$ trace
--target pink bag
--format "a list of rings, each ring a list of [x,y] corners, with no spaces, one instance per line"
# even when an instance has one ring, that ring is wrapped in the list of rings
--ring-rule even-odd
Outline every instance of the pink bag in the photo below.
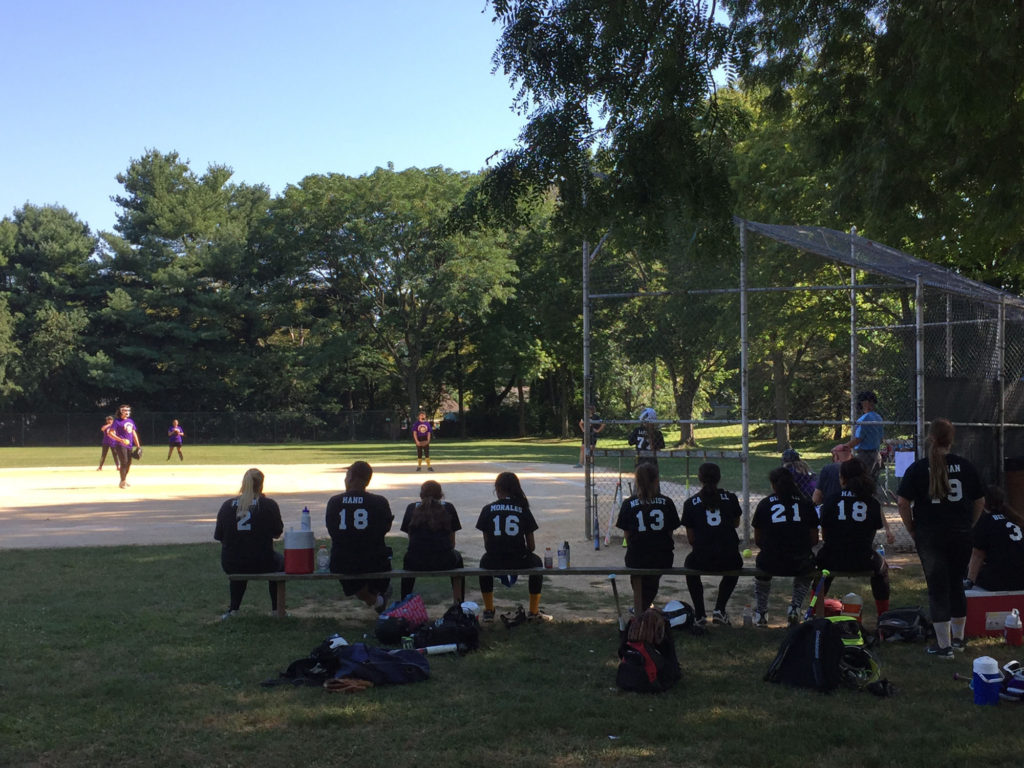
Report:
[[[411,594],[402,601],[395,603],[384,611],[381,618],[390,617],[397,617],[404,618],[408,623],[410,630],[417,628],[429,620],[421,595],[417,594]]]

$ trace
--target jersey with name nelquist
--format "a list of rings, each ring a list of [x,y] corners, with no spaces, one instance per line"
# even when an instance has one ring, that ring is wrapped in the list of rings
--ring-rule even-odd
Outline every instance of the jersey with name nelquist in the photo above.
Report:
[[[648,499],[642,499],[636,496],[628,497],[621,505],[615,525],[628,534],[627,554],[640,558],[649,554],[670,552],[674,549],[673,532],[682,525],[674,501],[670,498],[661,495]]]

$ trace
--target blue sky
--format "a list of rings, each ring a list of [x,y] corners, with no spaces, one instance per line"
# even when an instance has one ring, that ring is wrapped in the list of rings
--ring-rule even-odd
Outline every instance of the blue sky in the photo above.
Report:
[[[491,57],[500,31],[483,0],[178,0],[174,2],[126,0],[5,2],[0,27],[0,62],[6,115],[0,120],[0,219],[26,203],[63,205],[96,230],[113,230],[116,207],[108,198],[123,191],[114,177],[148,149],[178,152],[198,174],[213,162],[234,168],[233,181],[266,184],[274,195],[312,173],[364,174],[392,161],[397,169],[441,165],[457,170],[479,171],[493,152],[513,146],[524,119],[510,110],[515,90],[501,72],[491,75]]]

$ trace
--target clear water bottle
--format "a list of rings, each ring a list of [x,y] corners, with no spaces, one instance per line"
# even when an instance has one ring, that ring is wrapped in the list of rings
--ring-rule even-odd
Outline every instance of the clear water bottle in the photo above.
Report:
[[[317,571],[321,573],[325,573],[329,572],[330,558],[330,554],[326,544],[321,544],[317,552],[316,561]]]
[[[568,557],[566,549],[564,544],[558,548],[557,553],[558,568],[563,570],[568,568]]]
[[[301,513],[300,520],[300,530],[305,531],[311,531],[311,526],[310,513],[307,507],[304,507]]]
[[[563,544],[565,554],[566,566],[567,568],[571,566],[570,551],[570,546],[568,541],[566,540]]]

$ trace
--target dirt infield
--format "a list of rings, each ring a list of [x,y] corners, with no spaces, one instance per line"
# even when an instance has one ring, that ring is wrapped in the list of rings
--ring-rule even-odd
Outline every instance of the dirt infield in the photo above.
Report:
[[[224,500],[235,494],[247,465],[196,466],[178,463],[142,462],[132,466],[129,489],[118,489],[118,474],[110,463],[102,472],[80,466],[27,469],[0,469],[6,502],[0,510],[0,549],[211,542],[217,509]],[[436,479],[460,514],[464,530],[458,537],[458,548],[473,562],[483,554],[482,538],[473,528],[480,509],[493,498],[493,480],[501,470],[518,473],[540,526],[536,539],[539,552],[569,540],[575,564],[621,563],[623,551],[619,545],[595,552],[592,541],[584,540],[583,471],[567,466],[510,462],[463,462],[436,465],[436,473],[419,472],[409,465],[376,465],[370,489],[387,497],[397,518],[392,532],[397,532],[405,505],[417,499],[419,486],[425,479]],[[324,512],[328,498],[343,489],[344,466],[306,465],[263,465],[267,494],[279,503],[286,527],[298,527],[302,507],[309,506],[316,535],[325,539]],[[605,511],[600,522],[602,532],[608,520]]]

